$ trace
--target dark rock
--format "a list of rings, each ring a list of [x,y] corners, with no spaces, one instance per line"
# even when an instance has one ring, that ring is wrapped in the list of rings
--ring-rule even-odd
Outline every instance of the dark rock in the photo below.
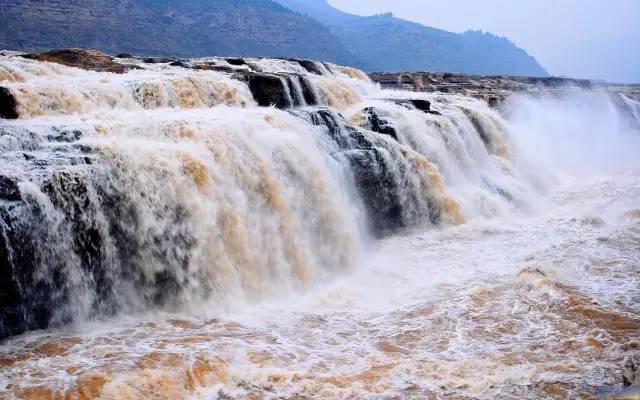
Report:
[[[32,330],[53,327],[68,323],[78,316],[78,300],[94,299],[81,307],[97,317],[109,316],[139,306],[146,309],[174,305],[184,287],[182,271],[188,268],[195,241],[190,232],[190,216],[185,208],[179,205],[164,208],[156,214],[156,218],[169,219],[168,229],[155,232],[142,240],[137,233],[141,223],[138,197],[145,189],[131,196],[131,186],[125,186],[115,171],[105,169],[105,165],[93,166],[95,161],[83,153],[83,146],[48,142],[48,149],[65,148],[66,152],[56,153],[54,166],[49,159],[32,158],[26,161],[37,176],[31,183],[39,184],[42,196],[31,196],[21,193],[14,179],[0,174],[0,339]],[[53,136],[65,140],[77,137],[80,131],[54,128]],[[144,272],[150,258],[155,263],[166,267],[151,275]],[[125,298],[123,285],[128,285],[140,297],[131,301]],[[80,274],[81,281],[71,279],[69,274]]]
[[[311,81],[305,76],[299,76],[299,80],[303,90],[304,99],[309,106],[321,104],[321,100],[317,97],[316,93],[313,89]]]
[[[319,108],[313,111],[305,110],[296,110],[298,114],[316,126],[321,126],[325,128],[329,136],[340,149],[345,150],[361,148],[369,148],[373,146],[373,142],[366,137],[362,131],[346,124],[342,115],[327,108]]]
[[[316,62],[308,60],[299,60],[295,59],[297,60],[292,60],[299,64],[307,71],[314,74],[321,75],[323,74],[322,70],[321,70]]]
[[[497,97],[493,96],[489,96],[487,99],[487,102],[490,107],[494,108],[498,107],[500,103],[500,99]]]
[[[17,109],[17,102],[14,96],[9,89],[4,87],[0,87],[0,118],[11,119],[16,119],[19,117]]]
[[[0,220],[0,339],[12,335],[18,334],[24,332],[24,314],[22,308],[23,300],[16,284],[15,279],[12,259],[5,232],[6,228],[1,218]],[[0,209],[0,216],[7,213],[4,209]]]
[[[382,134],[390,136],[396,140],[398,140],[397,132],[395,128],[391,122],[387,119],[381,116],[382,115],[382,111],[374,107],[366,107],[363,111],[366,121],[366,128],[372,131]]]
[[[26,54],[21,56],[26,58],[41,61],[52,62],[68,66],[73,67],[102,72],[109,72],[121,74],[133,69],[137,69],[138,67],[118,63],[113,61],[112,57],[97,50],[88,50],[73,48],[69,49],[54,50],[39,54]]]
[[[120,53],[115,56],[118,58],[134,58],[134,56],[128,53]]]
[[[171,66],[173,66],[185,68],[193,68],[193,66],[191,62],[186,60],[176,60],[178,61],[174,61],[169,64]]]
[[[192,64],[192,68],[198,70],[205,70],[221,72],[228,73],[233,73],[238,71],[234,68],[229,66],[222,65],[218,65],[214,63],[209,62],[199,63]],[[243,71],[238,75],[241,75],[245,72]]]
[[[248,77],[248,84],[251,92],[258,105],[267,107],[275,105],[277,107],[282,109],[293,106],[289,92],[289,90],[283,78],[275,75],[252,73]]]
[[[48,285],[35,279],[40,263],[38,252],[38,245],[34,244],[32,233],[36,230],[45,228],[41,226],[21,227],[22,223],[12,210],[0,204],[0,311],[0,339],[12,335],[16,335],[29,330],[46,328],[51,318],[51,297]],[[40,212],[37,207],[32,210],[25,208],[25,203],[19,203],[20,210],[28,213],[32,211]],[[26,215],[21,212],[17,215]]]
[[[435,201],[427,194],[428,188],[416,181],[414,167],[405,158],[397,143],[383,139],[369,131],[348,125],[341,115],[330,109],[319,108],[315,110],[297,109],[289,111],[318,126],[324,127],[328,136],[332,139],[340,150],[333,156],[340,161],[347,163],[354,178],[354,182],[367,212],[371,231],[374,235],[381,237],[397,229],[416,224],[430,222],[437,225],[440,221],[441,210]],[[391,122],[374,110],[364,110],[372,119],[370,128],[375,128],[381,133],[391,135]]]
[[[322,63],[325,67],[326,69],[332,73],[336,73],[335,72],[332,65],[326,62],[322,62]]]
[[[70,143],[79,140],[82,136],[82,131],[75,129],[64,129],[54,128],[53,131],[54,133],[47,135],[47,139],[50,141]]]
[[[20,191],[16,181],[14,179],[1,175],[0,176],[0,199],[11,201],[17,201],[21,200]]]
[[[225,59],[227,62],[228,63],[235,66],[239,66],[246,65],[246,62],[241,58],[225,58]]]
[[[420,99],[415,99],[413,100],[409,100],[409,101],[413,106],[419,110],[426,112],[432,111],[431,110],[431,104],[429,101]]]
[[[387,100],[406,107],[410,109],[416,109],[424,112],[424,113],[436,115],[441,115],[439,111],[431,110],[431,104],[429,101],[422,99],[385,99]]]
[[[17,119],[19,116],[17,109],[17,102],[14,96],[9,89],[4,87],[0,87],[0,118],[9,119]]]
[[[287,86],[287,90],[293,103],[292,106],[316,105],[318,101],[312,89],[312,84],[306,77],[296,74],[283,74],[282,77],[285,81]]]
[[[404,227],[402,203],[398,189],[392,173],[386,164],[386,159],[383,148],[374,148],[345,151],[342,155],[349,161],[357,187],[366,208],[372,231],[377,237],[381,237],[394,230]]]
[[[468,119],[472,124],[485,146],[490,153],[495,153],[490,135],[486,133],[482,125],[475,115],[468,110],[464,109],[464,112]]]
[[[148,57],[143,59],[143,62],[151,64],[162,63],[169,63],[177,61],[176,58],[168,57],[157,58],[155,57]]]

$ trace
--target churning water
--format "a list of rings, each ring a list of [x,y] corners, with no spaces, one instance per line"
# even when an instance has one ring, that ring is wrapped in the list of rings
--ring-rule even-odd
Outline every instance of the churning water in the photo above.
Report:
[[[612,101],[609,94],[572,90],[546,97],[512,96],[499,112],[467,97],[380,90],[359,71],[328,64],[273,60],[247,60],[237,67],[217,58],[207,60],[238,71],[224,73],[154,64],[121,75],[93,72],[13,57],[1,57],[0,84],[15,96],[18,119],[0,121],[0,259],[2,263],[0,337],[46,328],[6,339],[0,346],[0,397],[35,399],[224,399],[449,398],[454,399],[589,398],[599,386],[620,384],[623,361],[640,348],[640,132],[637,102],[627,96]],[[232,74],[250,71],[275,75],[285,89],[280,107],[259,107],[255,87]]]

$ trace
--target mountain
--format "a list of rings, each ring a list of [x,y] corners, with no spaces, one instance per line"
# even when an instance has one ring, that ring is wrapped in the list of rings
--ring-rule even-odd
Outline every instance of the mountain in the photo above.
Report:
[[[345,64],[354,64],[358,62],[345,48],[341,41],[319,22],[311,18],[292,11],[271,0],[86,0],[79,1],[59,0],[0,0],[0,48],[27,51],[41,51],[54,48],[73,47],[93,48],[112,53],[125,52],[143,56],[157,56],[174,55],[188,57],[213,55],[291,57],[319,59]]]
[[[334,27],[347,22],[363,18],[360,16],[347,13],[337,9],[330,5],[327,0],[274,0],[287,8],[295,11],[301,14],[310,16],[326,25]]]
[[[425,70],[437,72],[460,72],[469,74],[549,76],[534,58],[505,38],[477,31],[470,31],[459,34],[429,27],[397,18],[390,13],[366,17],[345,13],[332,7],[326,0],[276,0],[286,7],[314,18],[328,26],[332,33],[342,40],[345,47],[362,61],[359,67],[374,71],[408,71]]]
[[[370,71],[446,71],[488,75],[517,75],[548,76],[534,58],[505,38],[476,31],[457,34],[400,19],[388,14],[365,17],[343,12],[333,7],[325,0],[46,0],[0,0],[0,49],[35,51],[74,47],[92,48],[111,53],[130,53],[142,56],[167,56],[193,57],[214,55],[235,56],[291,57],[324,60],[357,67]]]

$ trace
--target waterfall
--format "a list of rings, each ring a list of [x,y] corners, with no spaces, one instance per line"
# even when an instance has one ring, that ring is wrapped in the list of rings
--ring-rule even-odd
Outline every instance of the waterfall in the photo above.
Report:
[[[640,127],[640,101],[635,100],[626,95],[621,93],[620,97],[632,116],[636,124]]]
[[[528,175],[528,164],[513,155],[510,123],[480,100],[465,97],[381,90],[360,71],[325,63],[300,60],[236,59],[210,58],[175,64],[128,61],[132,69],[124,74],[91,71],[14,56],[0,56],[0,98],[0,156],[0,303],[6,312],[0,316],[0,337],[60,324],[152,310],[217,312],[244,301],[258,301],[285,291],[301,291],[354,269],[367,241],[404,229],[463,223],[472,218],[494,216],[525,205],[535,189]]]

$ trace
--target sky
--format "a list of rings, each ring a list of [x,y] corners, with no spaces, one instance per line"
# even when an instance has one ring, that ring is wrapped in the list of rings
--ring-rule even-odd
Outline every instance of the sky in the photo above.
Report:
[[[421,23],[425,25],[455,32],[462,32],[470,29],[487,31],[510,39],[537,59],[540,64],[552,75],[605,80],[611,82],[640,83],[640,0],[328,0],[332,5],[344,11],[362,15],[391,12],[397,17]]]

